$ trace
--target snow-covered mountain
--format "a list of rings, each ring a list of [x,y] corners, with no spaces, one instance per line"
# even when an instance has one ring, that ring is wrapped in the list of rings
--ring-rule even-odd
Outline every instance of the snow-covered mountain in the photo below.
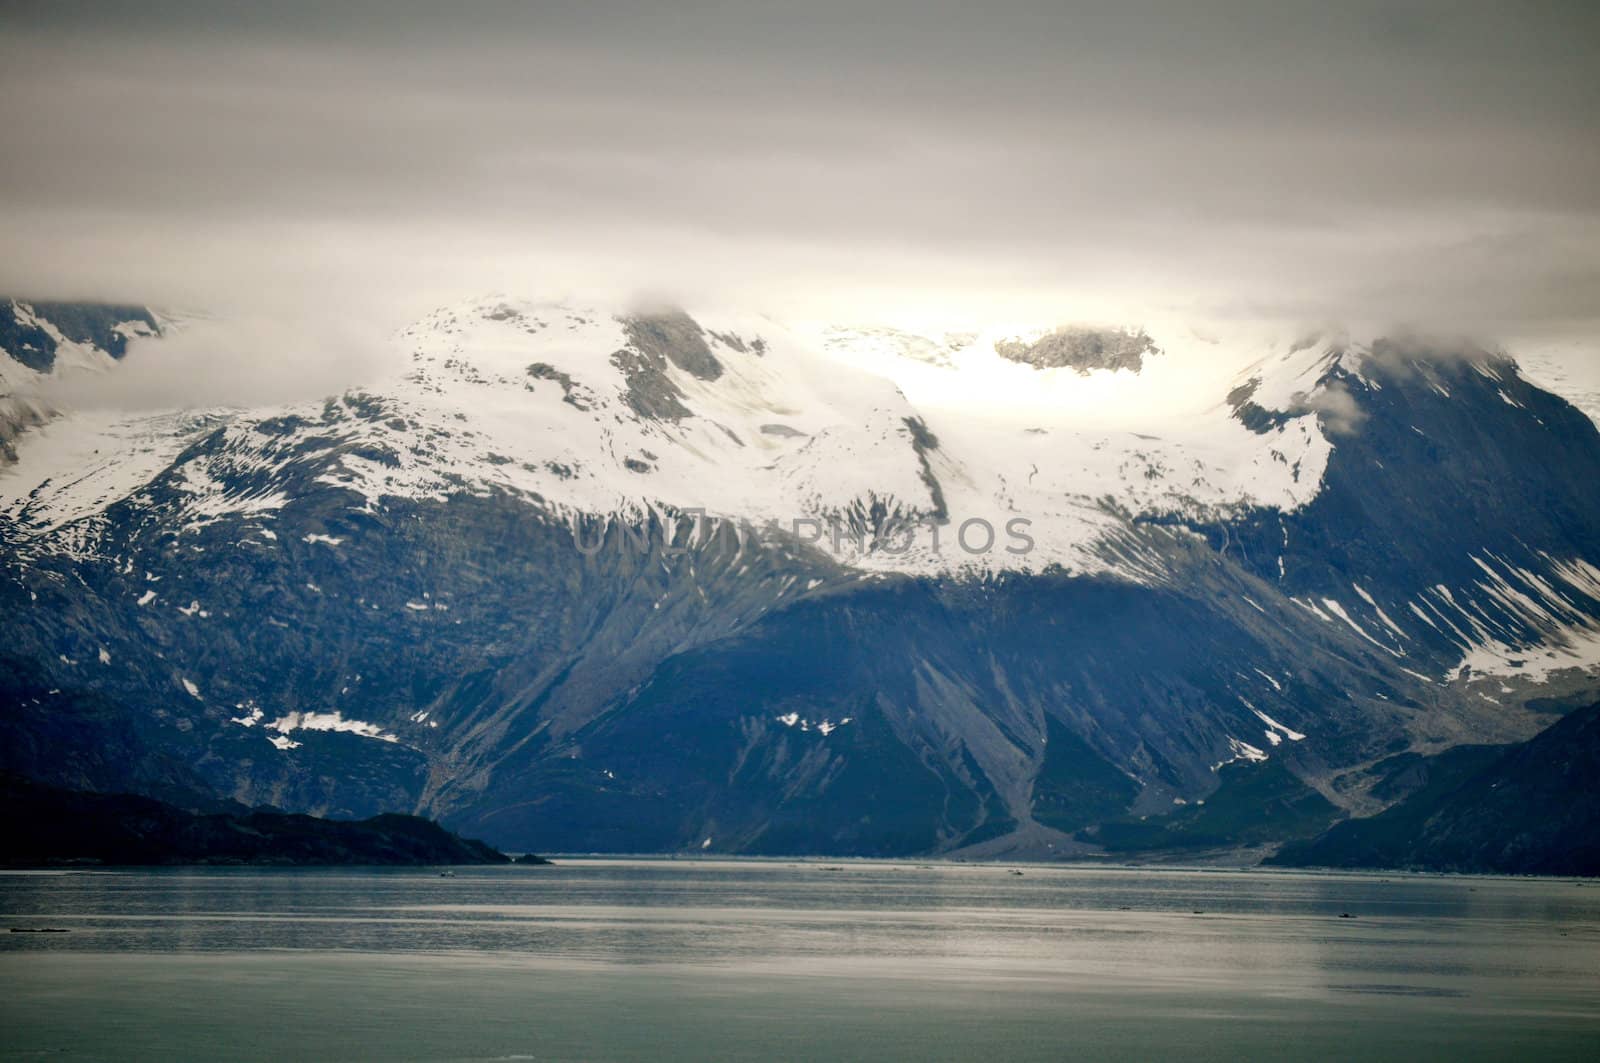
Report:
[[[494,299],[436,312],[399,334],[402,357],[391,374],[341,404],[350,412],[330,434],[325,404],[243,414],[140,417],[72,416],[46,430],[13,473],[8,514],[26,539],[87,516],[134,492],[209,425],[224,425],[213,445],[183,462],[192,520],[273,510],[288,499],[272,486],[319,444],[340,449],[329,477],[376,505],[386,498],[441,500],[464,488],[536,499],[544,512],[570,520],[599,514],[628,519],[661,509],[784,529],[825,543],[850,568],[923,574],[1059,568],[1072,575],[1106,571],[1141,580],[1159,577],[1128,551],[1128,517],[1218,515],[1259,506],[1293,509],[1315,495],[1329,447],[1309,409],[1257,433],[1240,423],[1222,401],[1181,423],[1154,419],[1137,429],[1084,426],[1070,412],[1035,409],[1022,419],[959,408],[921,411],[886,376],[859,370],[865,354],[834,332],[820,351],[769,320],[692,319],[680,311],[630,315]],[[1017,389],[1074,385],[1054,371],[1009,364]],[[262,443],[261,422],[272,422],[271,443]],[[129,447],[147,460],[127,461]]]
[[[1170,839],[1274,841],[1378,804],[1371,766],[1397,751],[1526,739],[1600,675],[1600,436],[1586,415],[1527,381],[1504,353],[1404,338],[1202,338],[1184,329],[1071,329],[927,336],[881,327],[787,327],[757,316],[625,311],[494,298],[435,311],[397,335],[392,366],[364,387],[311,405],[148,414],[46,410],[15,428],[14,461],[0,471],[0,606],[7,616],[6,762],[72,785],[197,789],[317,811],[420,810],[511,848],[778,852],[1083,851],[1116,846],[1140,816],[1178,824]]]

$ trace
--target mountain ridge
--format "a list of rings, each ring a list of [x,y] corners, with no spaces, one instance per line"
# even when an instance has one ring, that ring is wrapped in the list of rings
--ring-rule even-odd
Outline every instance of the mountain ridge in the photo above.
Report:
[[[0,797],[7,810],[5,826],[0,828],[0,865],[23,866],[102,864],[119,866],[230,865],[311,866],[387,865],[402,866],[499,864],[511,862],[507,856],[482,843],[458,837],[426,819],[386,813],[360,821],[327,820],[265,808],[192,811],[139,795],[87,793],[57,789],[8,776],[0,778]],[[517,862],[543,863],[538,857]]]
[[[1093,850],[1078,831],[1127,816],[1152,822],[1197,806],[1231,776],[1264,762],[1343,814],[1381,806],[1379,763],[1401,751],[1526,739],[1550,722],[1531,702],[1594,682],[1599,514],[1561,467],[1600,468],[1594,425],[1486,349],[1405,353],[1330,340],[1273,352],[1248,394],[1163,433],[970,424],[914,406],[893,383],[837,367],[767,321],[615,316],[494,298],[435,313],[400,335],[407,368],[368,390],[286,408],[89,421],[73,414],[24,438],[23,461],[0,481],[0,591],[13,653],[38,674],[11,696],[0,724],[30,748],[83,756],[100,740],[168,752],[220,796],[322,813],[424,812],[513,849],[894,854],[992,849],[1049,856]],[[1471,503],[1449,517],[1405,504],[1446,470]],[[1065,374],[1061,388],[1144,387],[1165,369],[1153,363],[1137,374]],[[48,708],[54,698],[94,696],[110,707],[70,732]],[[1508,510],[1472,464],[1483,459],[1523,475]],[[1023,516],[1039,550],[1007,554],[1007,521]],[[969,554],[977,516],[996,533],[990,552]],[[1381,542],[1417,538],[1402,565]],[[908,530],[919,537],[907,555],[888,551]]]

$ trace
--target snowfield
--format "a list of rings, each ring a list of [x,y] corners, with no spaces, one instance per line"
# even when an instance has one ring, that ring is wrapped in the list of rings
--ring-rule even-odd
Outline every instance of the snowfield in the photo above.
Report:
[[[695,316],[715,373],[667,362],[658,381],[678,415],[640,409],[639,385],[616,355],[632,347],[626,316],[597,308],[490,298],[436,311],[397,334],[392,368],[352,398],[374,413],[335,426],[344,451],[321,479],[358,492],[374,507],[389,497],[439,499],[460,491],[508,491],[534,499],[560,520],[610,514],[623,521],[688,510],[760,526],[844,528],[836,560],[859,570],[926,574],[1059,568],[1070,574],[1107,573],[1144,583],[1163,580],[1162,568],[1127,533],[1130,518],[1159,515],[1213,518],[1255,507],[1291,510],[1314,498],[1332,446],[1314,412],[1300,411],[1262,434],[1245,428],[1224,399],[1232,382],[1216,375],[1212,341],[1155,335],[1161,350],[1140,373],[1033,368],[997,357],[993,344],[1008,331],[954,339],[868,329],[791,330],[761,316]],[[178,463],[175,485],[187,495],[186,528],[245,512],[268,518],[286,499],[271,485],[308,437],[328,435],[320,405],[264,410],[177,411],[139,416],[77,411],[19,440],[18,463],[0,473],[0,514],[20,525],[38,549],[93,548],[58,532],[138,494],[197,440],[220,431],[216,443]],[[1255,367],[1286,407],[1316,362],[1302,352],[1288,365]],[[893,519],[926,530],[881,537]]]

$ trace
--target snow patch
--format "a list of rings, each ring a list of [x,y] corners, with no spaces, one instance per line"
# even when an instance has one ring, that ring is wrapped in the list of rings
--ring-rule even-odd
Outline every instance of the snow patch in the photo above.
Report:
[[[1227,764],[1242,760],[1254,763],[1264,762],[1269,758],[1267,753],[1259,748],[1229,735],[1228,740],[1229,748],[1232,756],[1213,765],[1212,771],[1216,771]]]
[[[393,743],[399,741],[396,735],[386,732],[377,725],[353,719],[345,719],[339,711],[329,712],[292,712],[265,724],[265,728],[286,735],[296,731],[343,732]]]
[[[1364,639],[1375,646],[1397,657],[1403,655],[1401,651],[1397,651],[1375,639],[1362,628],[1345,610],[1339,602],[1330,598],[1325,598],[1321,600],[1327,609],[1355,631]]]
[[[265,713],[252,701],[237,705],[236,709],[248,710],[244,716],[230,718],[230,722],[243,727],[253,727],[263,719]]]
[[[790,728],[797,728],[803,732],[808,732],[814,729],[825,737],[829,735],[840,727],[851,723],[853,718],[845,717],[836,722],[826,719],[814,723],[810,720],[802,717],[796,712],[791,712],[774,718],[776,721]]]
[[[1273,687],[1275,691],[1281,692],[1282,686],[1280,682],[1272,676],[1258,668],[1252,669]]]
[[[1280,723],[1262,711],[1251,706],[1252,712],[1270,729],[1268,733],[1276,746],[1278,740],[1276,736],[1280,735],[1293,742],[1303,741],[1307,735],[1298,732]]]

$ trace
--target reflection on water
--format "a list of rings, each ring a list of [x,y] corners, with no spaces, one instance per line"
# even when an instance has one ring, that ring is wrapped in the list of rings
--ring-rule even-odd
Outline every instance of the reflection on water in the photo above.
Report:
[[[1164,1052],[1202,1058],[1350,1054],[1497,1058],[1518,1049],[1585,1059],[1600,1037],[1600,888],[1568,881],[1086,868],[1050,868],[862,863],[572,861],[558,865],[458,871],[238,870],[0,874],[0,924],[21,929],[63,928],[70,934],[0,933],[0,1056],[159,1058],[841,1058],[1060,1058],[1064,1053],[1144,1059]]]

